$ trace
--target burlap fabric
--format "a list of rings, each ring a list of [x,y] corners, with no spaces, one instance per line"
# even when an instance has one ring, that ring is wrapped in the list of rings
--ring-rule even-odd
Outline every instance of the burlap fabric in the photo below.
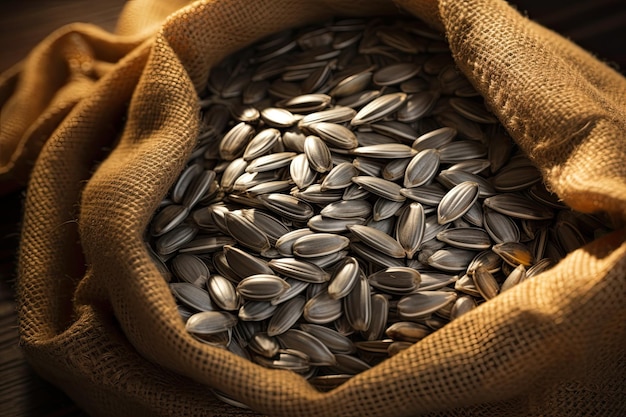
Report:
[[[227,352],[198,343],[186,334],[167,286],[148,256],[141,236],[153,212],[183,166],[194,143],[198,125],[196,92],[204,89],[210,67],[228,53],[271,32],[336,15],[365,15],[406,11],[444,30],[457,63],[519,144],[539,166],[548,184],[571,206],[582,211],[607,210],[619,222],[626,218],[626,79],[567,40],[526,19],[501,0],[400,0],[396,1],[232,0],[200,1],[186,6],[184,2],[140,0],[127,4],[115,36],[86,25],[68,26],[51,35],[20,65],[1,76],[0,184],[5,192],[29,179],[20,249],[18,289],[21,341],[27,357],[39,373],[66,391],[82,407],[95,416],[198,416],[246,414],[217,401],[208,390],[212,386],[246,403],[258,412],[284,416],[398,416],[421,415],[496,416],[617,416],[626,414],[626,231],[622,229],[572,253],[556,267],[485,304],[412,347],[331,392],[320,394],[294,373],[266,370]]]

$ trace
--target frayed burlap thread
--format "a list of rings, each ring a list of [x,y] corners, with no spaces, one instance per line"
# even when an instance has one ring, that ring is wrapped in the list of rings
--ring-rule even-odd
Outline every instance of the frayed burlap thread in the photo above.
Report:
[[[8,111],[15,119],[0,137],[2,185],[23,181],[35,160],[29,179],[20,249],[18,285],[21,343],[31,364],[93,416],[234,416],[252,413],[222,404],[210,392],[216,388],[261,413],[279,416],[618,416],[626,413],[626,256],[625,229],[600,238],[572,253],[551,270],[504,293],[404,351],[328,393],[319,393],[295,373],[268,370],[226,352],[197,342],[186,333],[167,285],[151,262],[142,235],[156,207],[181,170],[195,142],[198,125],[197,93],[204,90],[211,66],[230,53],[272,32],[339,15],[372,15],[407,12],[444,31],[458,65],[525,152],[535,161],[550,187],[571,206],[582,211],[605,210],[622,223],[626,216],[626,183],[624,135],[626,119],[626,79],[572,43],[521,16],[503,1],[352,1],[225,0],[195,2],[175,12],[184,2],[132,2],[121,16],[117,36],[84,25],[62,30],[43,43],[21,66],[3,76],[0,86],[3,120]],[[41,84],[49,91],[48,99],[30,104],[26,96]],[[62,57],[52,73],[43,75],[41,63],[45,56]],[[88,57],[100,70],[83,74],[85,68],[69,57]],[[77,35],[64,52],[54,48],[55,39]]]

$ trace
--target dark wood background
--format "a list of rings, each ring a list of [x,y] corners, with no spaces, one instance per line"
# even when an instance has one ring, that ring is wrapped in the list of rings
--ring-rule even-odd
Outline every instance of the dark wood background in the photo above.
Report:
[[[51,417],[74,416],[87,416],[74,403],[59,390],[35,375],[24,360],[17,344],[17,329],[14,298],[15,261],[19,237],[19,228],[24,190],[20,190],[9,195],[0,196],[0,416],[47,416]],[[87,22],[96,24],[110,31],[114,30],[116,19],[126,0],[23,0],[19,1],[0,1],[0,72],[5,70],[26,56],[29,50],[50,33],[64,24],[75,22]],[[560,33],[593,53],[602,60],[626,73],[626,2],[622,0],[518,0],[510,2],[531,18]]]

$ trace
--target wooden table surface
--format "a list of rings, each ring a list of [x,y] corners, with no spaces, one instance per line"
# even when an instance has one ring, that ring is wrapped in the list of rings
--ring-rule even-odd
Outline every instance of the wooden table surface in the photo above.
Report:
[[[17,343],[17,328],[14,295],[16,249],[19,241],[19,227],[24,189],[8,195],[0,196],[0,416],[50,416],[87,416],[74,403],[59,390],[35,375],[24,360]],[[108,30],[113,30],[124,0],[30,0],[24,1],[0,2],[0,71],[4,71],[19,60],[25,57],[29,50],[55,29],[67,23],[84,22],[94,23]],[[626,74],[626,51],[622,39],[626,39],[626,3],[622,0],[555,0],[549,1],[520,0],[511,2],[531,18],[568,37]]]

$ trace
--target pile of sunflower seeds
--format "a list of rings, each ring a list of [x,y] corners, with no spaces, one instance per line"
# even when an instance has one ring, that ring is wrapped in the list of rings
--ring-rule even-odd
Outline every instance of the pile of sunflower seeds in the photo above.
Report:
[[[404,349],[491,298],[551,267],[568,253],[606,231],[606,219],[571,211],[544,187],[540,173],[512,141],[469,82],[458,71],[443,37],[414,20],[344,19],[276,34],[232,55],[211,71],[206,93],[200,97],[203,125],[195,151],[151,222],[146,239],[169,284],[189,333],[203,342],[216,345],[268,368],[288,369],[303,375],[321,390],[328,390]]]

